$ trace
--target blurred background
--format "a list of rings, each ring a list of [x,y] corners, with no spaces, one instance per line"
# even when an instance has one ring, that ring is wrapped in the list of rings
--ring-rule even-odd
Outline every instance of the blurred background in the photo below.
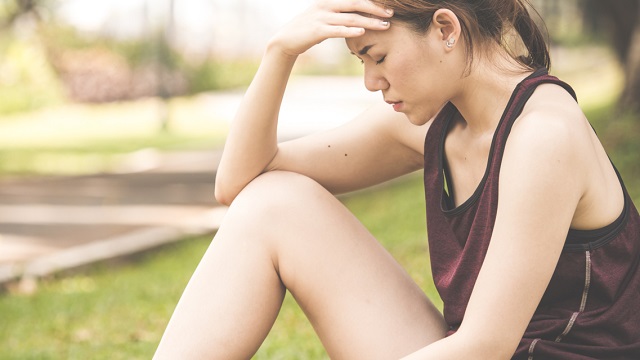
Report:
[[[270,2],[255,0],[117,0],[106,2],[71,0],[1,0],[0,5],[0,124],[0,172],[17,174],[40,173],[80,173],[106,169],[115,166],[113,153],[133,151],[142,147],[155,148],[212,145],[233,112],[232,104],[213,106],[205,95],[214,91],[240,89],[251,80],[267,40],[285,22],[308,6],[309,0],[282,0]],[[607,85],[597,97],[616,97],[624,109],[637,108],[640,77],[637,33],[638,5],[636,0],[597,1],[593,0],[535,0],[535,4],[550,31],[555,74],[579,77],[577,87],[584,81],[603,76],[599,82]],[[303,57],[296,68],[296,75],[359,75],[361,69],[340,40],[332,40],[315,48]],[[135,138],[136,142],[111,142],[107,150],[104,141],[115,137]],[[84,154],[66,150],[77,145],[85,147]]]
[[[74,0],[0,0],[0,284],[0,359],[150,358],[180,293],[216,229],[224,210],[213,199],[214,172],[229,124],[245,90],[257,68],[267,40],[280,26],[309,6],[311,0],[122,0],[100,1]],[[548,30],[552,53],[552,72],[575,87],[581,105],[622,174],[637,205],[640,201],[640,0],[536,0],[532,2]],[[282,108],[280,138],[291,138],[339,125],[379,99],[379,95],[368,93],[362,84],[360,63],[347,51],[343,40],[330,40],[314,48],[299,58]],[[438,301],[429,277],[419,177],[413,176],[401,183],[342,198],[407,268],[434,301]],[[327,358],[301,313],[288,297],[281,319],[256,358]],[[403,230],[390,231],[388,224],[404,223]]]

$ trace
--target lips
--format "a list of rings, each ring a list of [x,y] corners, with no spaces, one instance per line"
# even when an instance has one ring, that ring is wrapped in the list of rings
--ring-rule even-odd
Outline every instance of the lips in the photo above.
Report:
[[[386,100],[384,101],[393,106],[394,110],[398,112],[401,111],[403,103],[402,101],[401,101]]]

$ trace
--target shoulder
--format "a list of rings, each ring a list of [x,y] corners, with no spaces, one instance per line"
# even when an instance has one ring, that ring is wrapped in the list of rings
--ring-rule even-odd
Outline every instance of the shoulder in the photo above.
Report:
[[[570,94],[563,88],[554,84],[543,84],[537,88],[525,106],[522,112],[514,124],[509,139],[512,147],[518,147],[527,146],[536,148],[537,150],[562,151],[559,155],[569,156],[583,149],[583,147],[590,143],[590,126],[579,106]]]
[[[587,172],[587,160],[589,156],[583,156],[592,152],[590,145],[591,141],[590,126],[581,110],[571,95],[561,87],[551,84],[543,84],[538,87],[525,106],[523,111],[514,124],[506,144],[503,162],[503,169],[517,178],[525,177],[529,180],[552,184],[558,179],[563,179],[563,183],[569,185],[575,189],[583,189],[585,184],[582,179]]]

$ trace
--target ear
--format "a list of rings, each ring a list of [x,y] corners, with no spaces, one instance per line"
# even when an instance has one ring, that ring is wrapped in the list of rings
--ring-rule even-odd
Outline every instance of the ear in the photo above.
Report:
[[[457,16],[450,9],[439,9],[433,14],[432,27],[439,39],[443,41],[443,46],[448,50],[452,50],[460,40],[461,34],[461,25]]]

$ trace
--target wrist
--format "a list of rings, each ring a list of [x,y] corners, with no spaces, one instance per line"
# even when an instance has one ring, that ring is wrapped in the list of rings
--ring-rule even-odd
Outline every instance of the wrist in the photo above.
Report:
[[[298,56],[299,55],[287,49],[282,43],[279,39],[274,37],[267,44],[265,52],[265,55],[271,55],[280,57],[283,60],[288,61],[295,62]]]

